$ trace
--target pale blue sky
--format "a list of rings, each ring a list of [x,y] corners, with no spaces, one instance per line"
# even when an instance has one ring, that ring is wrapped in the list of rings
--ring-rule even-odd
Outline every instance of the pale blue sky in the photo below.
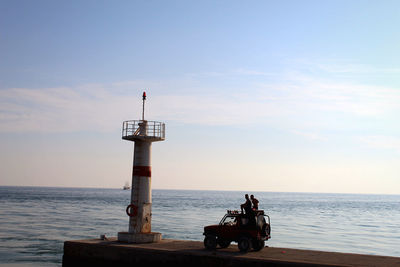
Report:
[[[153,144],[153,188],[278,191],[377,193],[400,193],[400,55],[398,48],[400,41],[400,3],[395,1],[187,1],[0,1],[0,185],[29,185],[93,187],[120,187],[131,177],[132,144],[120,139],[122,120],[140,119],[142,90],[148,92],[147,119],[167,122],[167,141]]]

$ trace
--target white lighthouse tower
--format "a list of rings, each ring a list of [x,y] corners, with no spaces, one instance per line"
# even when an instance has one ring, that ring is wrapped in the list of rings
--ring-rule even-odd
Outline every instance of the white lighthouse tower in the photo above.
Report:
[[[143,91],[143,111],[141,120],[132,120],[123,122],[122,139],[134,142],[134,154],[132,178],[131,197],[131,201],[125,210],[129,217],[129,228],[128,232],[118,232],[118,241],[130,243],[146,243],[157,242],[161,240],[161,233],[156,233],[151,231],[152,202],[151,195],[151,148],[152,142],[161,141],[165,141],[165,124],[160,122],[148,121],[144,119],[144,106],[147,94]]]

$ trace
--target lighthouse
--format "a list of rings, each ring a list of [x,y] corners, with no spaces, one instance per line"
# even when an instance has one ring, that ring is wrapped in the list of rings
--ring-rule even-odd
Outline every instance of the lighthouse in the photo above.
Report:
[[[142,119],[140,120],[123,121],[122,134],[122,140],[134,141],[134,152],[132,178],[131,195],[130,203],[126,208],[126,212],[129,217],[129,227],[128,232],[118,232],[118,241],[129,243],[144,243],[159,242],[161,239],[161,233],[151,232],[152,205],[151,188],[151,147],[153,142],[161,141],[165,141],[165,124],[161,122],[151,121],[145,120],[144,115],[146,97],[146,93],[143,92],[142,102],[143,100]]]

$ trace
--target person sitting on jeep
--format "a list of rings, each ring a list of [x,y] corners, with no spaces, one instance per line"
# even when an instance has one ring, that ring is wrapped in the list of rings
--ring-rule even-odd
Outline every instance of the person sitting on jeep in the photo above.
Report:
[[[259,201],[253,196],[255,195],[251,195],[250,198],[253,205],[253,210],[258,210],[258,205]]]
[[[252,211],[251,206],[251,202],[248,195],[249,194],[245,194],[245,196],[246,202],[240,205],[242,214],[243,214],[243,209],[247,215],[251,213]]]

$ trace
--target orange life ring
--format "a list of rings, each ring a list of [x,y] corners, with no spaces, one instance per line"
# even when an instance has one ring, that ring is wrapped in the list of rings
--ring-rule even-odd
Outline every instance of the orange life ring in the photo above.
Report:
[[[126,211],[126,212],[129,217],[133,217],[137,215],[137,213],[138,207],[133,204],[131,204],[127,206]]]

